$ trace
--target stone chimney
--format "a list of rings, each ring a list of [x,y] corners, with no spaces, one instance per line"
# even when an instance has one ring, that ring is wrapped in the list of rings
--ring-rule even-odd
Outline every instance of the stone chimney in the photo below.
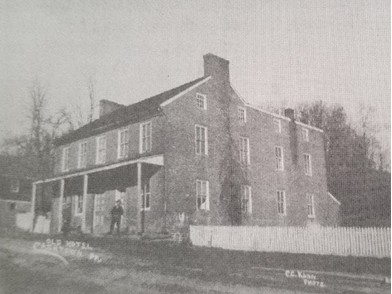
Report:
[[[210,53],[207,54],[203,56],[204,60],[204,75],[205,77],[210,76],[215,77],[223,82],[227,82],[228,83],[230,82],[229,67],[229,61],[220,57],[217,56]]]
[[[124,106],[124,105],[119,104],[105,99],[101,99],[99,103],[99,117],[101,117],[118,109]]]
[[[297,165],[298,161],[298,142],[297,129],[297,125],[295,121],[295,113],[294,109],[290,108],[286,108],[284,111],[284,115],[289,118],[290,118],[289,129],[290,145],[291,155],[292,161],[294,165]]]
[[[295,119],[295,114],[294,109],[290,108],[286,108],[284,112],[284,115],[294,121]]]

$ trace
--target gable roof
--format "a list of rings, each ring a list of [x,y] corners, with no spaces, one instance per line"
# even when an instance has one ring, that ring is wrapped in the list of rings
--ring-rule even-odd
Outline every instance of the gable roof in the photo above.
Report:
[[[36,176],[35,171],[36,166],[34,164],[32,160],[26,157],[10,155],[6,155],[0,154],[0,175],[11,178],[16,178],[20,179],[23,178],[28,179],[32,179]]]
[[[180,94],[184,91],[202,81],[206,77],[201,77],[197,79],[151,97],[130,105],[122,107],[95,120],[76,130],[62,136],[56,139],[55,143],[57,146],[66,144],[91,136],[96,135],[121,126],[142,121],[158,115],[161,113],[161,109],[160,105],[170,99]]]

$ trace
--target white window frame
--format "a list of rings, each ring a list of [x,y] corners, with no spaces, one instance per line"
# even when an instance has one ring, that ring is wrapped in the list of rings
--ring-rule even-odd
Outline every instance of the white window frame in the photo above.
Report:
[[[281,120],[279,119],[273,119],[273,123],[275,132],[281,134],[282,132],[282,127]],[[276,128],[277,126],[277,130]]]
[[[207,110],[207,99],[206,95],[200,93],[196,93],[196,104],[199,109]],[[201,104],[203,105],[200,105]]]
[[[241,124],[242,122],[243,124],[247,122],[247,112],[245,107],[243,107],[239,106],[238,109],[238,118]]]
[[[63,197],[63,201],[62,205],[63,209],[67,207],[70,207],[72,202],[72,197],[70,196],[65,196]]]
[[[248,215],[252,214],[252,193],[251,186],[247,185],[243,185],[242,187],[241,196],[241,209],[242,213],[244,213]],[[244,211],[244,200],[247,199],[248,201],[247,211]]]
[[[94,215],[95,221],[94,227],[95,226],[103,226],[105,222],[104,223],[105,217],[104,215],[96,215],[95,217]]]
[[[286,216],[287,215],[286,204],[286,194],[284,190],[277,190],[276,196],[277,202],[277,210],[278,214],[282,216]],[[280,210],[283,209],[283,212]],[[282,201],[279,200],[282,199]]]
[[[284,171],[284,154],[283,147],[281,146],[275,146],[275,169],[278,171]],[[280,150],[280,157],[278,156],[277,151],[278,150]]]
[[[153,122],[149,121],[140,124],[139,137],[139,150],[140,154],[147,153],[152,151],[152,123]],[[144,133],[144,127],[147,126],[149,131],[149,135],[145,134]],[[147,143],[148,141],[148,145]]]
[[[75,215],[79,215],[83,214],[83,204],[84,198],[83,200],[84,196],[82,195],[76,195],[75,200],[76,200],[75,203]],[[80,212],[79,211],[79,207],[80,209],[81,207]],[[80,203],[80,207],[79,206]]]
[[[63,148],[62,157],[62,171],[65,172],[69,171],[70,169],[69,163],[70,163],[69,153],[70,151],[70,146],[67,146]]]
[[[126,200],[125,201],[126,197],[126,191],[115,190],[115,201],[116,201],[120,200],[122,205],[124,205]]]
[[[314,199],[314,195],[312,194],[306,194],[307,200],[307,212],[308,218],[315,218],[315,212]]]
[[[208,128],[204,126],[200,125],[195,125],[195,153],[198,155],[208,155]],[[202,137],[198,138],[198,129],[203,130],[204,130],[204,137],[205,135],[204,142],[204,152],[202,152],[202,148],[203,142],[201,139],[201,138]],[[199,133],[202,134],[202,132]]]
[[[96,142],[96,164],[103,164],[106,162],[107,150],[107,140],[105,135],[97,137]],[[104,140],[104,148],[100,149],[100,140]],[[101,150],[105,150],[103,152],[104,155],[102,159],[100,157],[100,152]]]
[[[305,175],[310,176],[312,176],[312,165],[311,154],[309,154],[305,153],[304,156]],[[307,157],[308,159],[308,165],[307,162]]]
[[[88,146],[87,141],[84,141],[79,143],[78,161],[78,169],[87,167],[87,148]],[[86,152],[82,153],[82,146],[85,145],[85,151]],[[82,161],[83,159],[82,155],[83,157],[84,155],[84,162]]]
[[[104,193],[102,194],[95,194],[95,203],[94,212],[100,212],[104,211],[105,205],[105,195]]]
[[[143,211],[150,211],[151,207],[151,188],[150,181],[149,181],[143,185],[142,188],[141,203],[142,207],[140,207],[140,210]],[[147,204],[147,198],[148,200],[148,207]]]
[[[10,183],[10,192],[13,193],[19,193],[20,189],[20,183],[19,179],[13,178],[11,178]]]
[[[117,152],[117,159],[123,159],[128,157],[129,151],[129,130],[130,129],[126,128],[118,131],[118,142],[117,147],[118,145]],[[123,143],[122,140],[122,134],[127,134],[123,136],[125,137],[125,141]],[[123,155],[122,152],[122,151],[124,151]]]
[[[309,129],[305,128],[302,128],[302,137],[303,141],[308,142],[309,142]]]
[[[209,181],[205,180],[196,180],[196,209],[198,210],[202,210],[209,211],[210,209],[210,200],[209,185]],[[200,208],[199,205],[199,199],[203,199],[205,196],[205,204],[203,208],[203,203],[200,204]],[[205,186],[205,191],[203,191],[203,183]],[[200,187],[200,191],[199,192],[199,187]],[[205,194],[202,193],[205,192]]]
[[[250,144],[249,139],[250,138],[241,136],[240,139],[239,143],[240,155],[240,163],[247,166],[250,165]],[[243,144],[244,143],[246,144]]]

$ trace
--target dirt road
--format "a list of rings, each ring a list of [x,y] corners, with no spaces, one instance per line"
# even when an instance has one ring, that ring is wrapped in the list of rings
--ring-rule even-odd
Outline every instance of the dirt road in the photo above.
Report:
[[[338,275],[308,271],[303,271],[256,267],[229,270],[223,269],[221,273],[212,272],[196,267],[180,265],[165,258],[146,258],[130,255],[114,255],[108,249],[95,247],[88,252],[96,254],[101,259],[91,259],[88,255],[78,255],[76,251],[67,251],[65,255],[54,250],[46,250],[54,255],[47,254],[37,244],[45,244],[34,241],[0,237],[0,294],[32,293],[58,294],[77,293],[214,293],[385,293],[390,293],[390,284],[384,284],[376,277],[368,276],[361,279],[354,275]],[[55,255],[65,256],[66,263]]]

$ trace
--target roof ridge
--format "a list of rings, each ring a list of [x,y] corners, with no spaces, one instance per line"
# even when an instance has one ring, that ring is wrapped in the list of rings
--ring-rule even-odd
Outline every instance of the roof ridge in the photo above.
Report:
[[[117,125],[134,120],[135,122],[143,120],[143,117],[150,117],[159,113],[160,104],[166,101],[206,78],[204,76],[170,89],[155,95],[127,105],[123,105],[114,111],[104,115],[93,121],[79,128],[61,136],[55,140],[55,145],[62,145],[88,137],[94,134],[91,134],[100,129],[97,133],[101,133],[111,128],[109,126]]]

